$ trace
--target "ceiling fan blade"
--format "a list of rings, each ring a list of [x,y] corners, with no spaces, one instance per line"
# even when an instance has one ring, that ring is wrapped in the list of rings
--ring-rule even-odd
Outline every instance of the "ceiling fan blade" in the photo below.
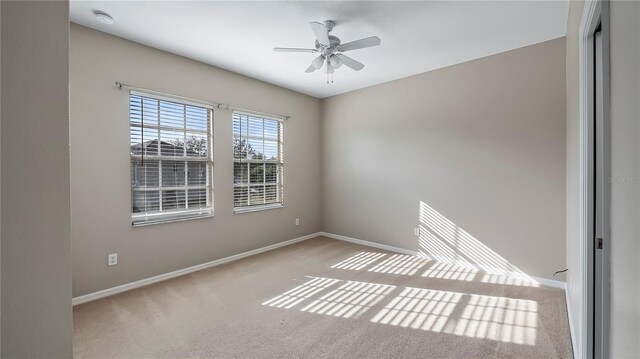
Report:
[[[307,69],[305,72],[308,73],[314,72],[315,71],[321,69],[324,63],[325,59],[322,55],[320,55],[313,60],[311,64]]]
[[[329,42],[328,32],[324,24],[317,22],[310,22],[309,24],[316,37],[316,38],[321,45],[326,46],[330,46],[330,40]]]
[[[312,65],[313,66],[317,69],[321,69],[323,65],[325,60],[324,56],[320,55],[313,60]]]
[[[285,48],[277,47],[272,49],[274,50],[272,51],[279,52],[295,52],[314,53],[319,51],[315,49],[293,48]]]
[[[381,41],[377,36],[370,37],[354,41],[342,44],[338,46],[338,50],[342,52],[358,49],[376,46],[380,45]]]
[[[339,59],[340,59],[343,64],[353,69],[354,70],[359,71],[363,69],[365,65],[345,55],[341,54],[336,54],[335,56]]]

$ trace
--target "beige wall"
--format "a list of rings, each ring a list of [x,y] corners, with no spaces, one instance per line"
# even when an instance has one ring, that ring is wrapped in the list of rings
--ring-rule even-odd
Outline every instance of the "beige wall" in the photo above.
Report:
[[[2,241],[1,276],[2,346],[0,355],[4,358],[68,358],[72,356],[71,265],[69,199],[69,145],[68,40],[69,36],[68,1],[14,2],[1,1],[1,35],[2,109],[1,137]]]
[[[574,345],[581,337],[582,333],[580,321],[581,313],[581,293],[580,240],[580,166],[579,162],[580,144],[580,117],[579,95],[580,87],[579,76],[580,72],[579,63],[579,44],[578,33],[584,5],[584,1],[571,1],[569,10],[566,40],[566,260],[568,271],[566,277],[570,311],[569,316],[574,334]]]
[[[611,324],[610,341],[612,358],[640,358],[640,184],[637,180],[640,176],[640,3],[636,1],[611,1],[610,7],[611,95],[611,174],[614,179],[636,179],[629,181],[614,181],[611,186]]]
[[[565,39],[554,40],[329,98],[323,101],[323,230],[328,232],[461,260],[513,269],[513,265],[529,275],[557,279],[551,275],[565,266]],[[421,236],[425,243],[413,236],[413,227],[423,227]],[[433,223],[438,220],[444,231]]]
[[[77,296],[195,265],[316,232],[320,229],[320,100],[194,61],[72,24],[71,29],[70,75],[71,89],[71,122],[70,133],[71,155],[73,271],[73,294]],[[233,215],[232,164],[232,129],[231,112],[217,109],[214,114],[214,178],[215,218],[210,218],[132,228],[130,215],[128,92],[114,87],[115,81],[180,95],[230,104],[260,111],[292,115],[284,125],[285,208]],[[118,266],[107,267],[107,254],[118,252]],[[300,226],[295,226],[295,217],[300,218]]]

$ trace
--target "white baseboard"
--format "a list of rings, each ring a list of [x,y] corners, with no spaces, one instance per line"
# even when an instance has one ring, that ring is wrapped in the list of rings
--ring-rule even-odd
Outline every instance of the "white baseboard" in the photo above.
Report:
[[[576,358],[580,357],[578,352],[577,354],[578,347],[576,339],[577,339],[573,324],[571,304],[568,292],[568,288],[565,288],[565,295],[566,305],[568,317],[568,323],[570,331],[571,338],[572,344],[572,350],[574,358]]]
[[[335,234],[324,232],[319,232],[319,235],[334,239],[340,240],[353,243],[375,248],[391,251],[403,254],[411,255],[416,256],[420,256],[420,252],[397,247],[391,246],[369,241],[354,238]]]
[[[566,291],[566,283],[561,281],[549,279],[548,278],[533,276],[528,276],[530,277],[539,283],[544,285],[547,286],[555,288],[562,289]]]
[[[404,254],[430,258],[424,254],[418,251],[411,250],[382,244],[350,237],[330,233],[324,232],[320,232],[318,234],[326,237],[371,247]],[[565,282],[545,278],[527,275],[530,278],[540,284],[551,287],[566,290]],[[460,263],[459,265],[465,266],[466,264]],[[437,258],[431,258],[437,260]]]
[[[72,298],[72,305],[77,305],[145,286],[187,274],[208,268],[238,260],[244,258],[299,242],[319,236],[323,236],[335,239],[398,253],[416,256],[425,257],[423,253],[398,247],[391,246],[378,243],[325,232],[317,232],[311,234],[242,253],[171,272],[140,280],[76,297]],[[552,287],[564,289],[566,294],[565,282],[530,276],[529,277],[541,284]]]
[[[167,273],[129,283],[106,289],[73,298],[72,305],[76,305],[106,297],[159,282],[201,270],[241,259],[289,245],[319,236],[321,232],[318,232],[307,235],[253,250],[223,258],[190,267]]]

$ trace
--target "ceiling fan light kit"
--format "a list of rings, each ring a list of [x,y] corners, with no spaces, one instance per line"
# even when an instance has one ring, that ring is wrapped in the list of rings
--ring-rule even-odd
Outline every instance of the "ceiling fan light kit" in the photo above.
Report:
[[[381,45],[381,41],[378,37],[374,36],[342,44],[339,38],[329,34],[335,26],[335,22],[329,20],[322,22],[310,22],[309,25],[316,38],[315,43],[315,48],[311,49],[303,48],[283,48],[277,47],[272,50],[279,52],[291,52],[314,53],[321,53],[312,62],[305,72],[310,73],[319,70],[324,66],[327,77],[327,83],[333,83],[333,76],[334,70],[340,68],[343,64],[348,67],[356,71],[360,71],[364,68],[363,64],[343,54],[343,52]]]

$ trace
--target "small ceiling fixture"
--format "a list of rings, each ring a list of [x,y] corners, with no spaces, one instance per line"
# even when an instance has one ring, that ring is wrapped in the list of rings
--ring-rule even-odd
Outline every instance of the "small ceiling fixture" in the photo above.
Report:
[[[94,10],[94,14],[96,18],[96,20],[100,22],[100,23],[107,24],[109,25],[114,23],[114,21],[113,17],[106,13],[102,11],[96,10]]]
[[[311,49],[299,48],[281,48],[277,47],[272,50],[279,52],[297,52],[320,53],[318,57],[312,61],[312,63],[305,72],[310,73],[321,69],[326,64],[327,83],[333,83],[333,77],[334,69],[338,68],[343,64],[358,72],[364,68],[363,64],[345,55],[337,52],[343,52],[380,45],[381,41],[378,37],[374,36],[342,44],[339,38],[329,34],[335,26],[335,21],[327,20],[322,23],[318,22],[310,22],[309,24],[316,37],[315,48]]]

